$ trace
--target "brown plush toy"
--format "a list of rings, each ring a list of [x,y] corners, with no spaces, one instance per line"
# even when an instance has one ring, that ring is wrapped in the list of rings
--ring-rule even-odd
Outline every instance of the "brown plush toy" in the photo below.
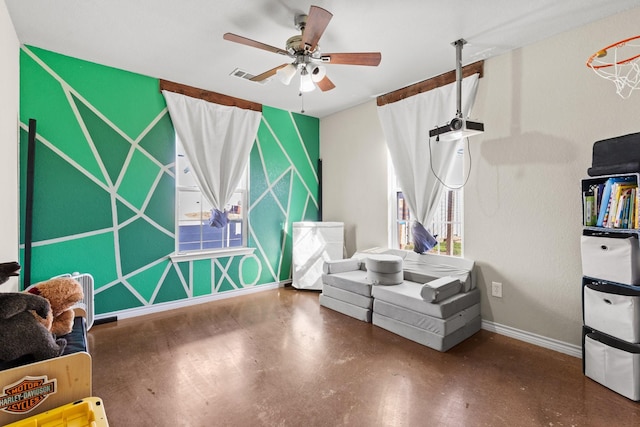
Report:
[[[50,314],[45,318],[34,314],[39,321],[56,336],[62,336],[71,332],[75,315],[71,307],[83,299],[83,290],[81,284],[71,277],[57,277],[31,286],[25,292],[43,297],[49,301],[51,308]]]

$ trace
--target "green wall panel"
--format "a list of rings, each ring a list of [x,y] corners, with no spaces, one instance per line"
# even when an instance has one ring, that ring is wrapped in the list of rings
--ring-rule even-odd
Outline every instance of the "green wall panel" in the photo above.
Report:
[[[172,263],[172,266],[177,269],[182,276],[189,290],[191,288],[189,281],[190,263]]]
[[[155,265],[151,266],[132,276],[127,279],[128,283],[135,288],[135,289],[146,302],[151,302],[154,294],[159,283],[161,283],[161,279],[167,267],[168,262],[162,262]]]
[[[165,174],[163,174],[151,197],[144,213],[153,221],[168,230],[174,230],[175,193],[175,179]]]
[[[193,261],[174,262],[169,257],[175,249],[175,151],[174,130],[156,79],[69,57],[33,47],[24,47],[21,53],[21,122],[24,129],[30,116],[38,119],[38,149],[35,206],[46,206],[46,213],[34,217],[33,280],[41,281],[57,274],[79,271],[93,274],[95,281],[96,314],[105,316],[136,308],[225,292],[285,280],[291,277],[291,230],[293,222],[318,218],[318,191],[317,166],[319,151],[319,123],[317,119],[264,106],[258,134],[250,155],[250,185],[248,215],[249,224],[248,245],[256,249],[254,254]],[[26,133],[21,131],[21,189],[25,189]],[[24,215],[24,194],[21,190],[20,208]]]
[[[136,150],[131,159],[117,192],[138,209],[141,209],[160,171],[160,167],[144,154]]]
[[[319,133],[319,121],[315,118],[295,113],[293,113],[295,124],[301,135],[303,144],[309,155],[309,158],[314,162],[314,166],[317,171],[317,161],[320,156]]]
[[[143,306],[143,303],[132,294],[127,287],[120,283],[118,283],[99,293],[95,303],[95,309],[96,313],[112,313]]]
[[[40,282],[56,275],[75,272],[91,272],[97,284],[109,283],[117,279],[114,243],[115,239],[112,232],[105,232],[100,234],[85,236],[69,236],[68,240],[42,245],[34,246],[32,250],[32,282]]]
[[[35,176],[33,214],[36,219],[33,223],[33,240],[47,240],[112,227],[110,195],[101,188],[92,180],[63,160],[46,146],[37,141],[36,145]]]
[[[118,225],[122,224],[133,217],[137,215],[135,212],[118,200],[116,200],[117,213],[116,211]]]
[[[291,199],[291,187],[292,175],[295,173],[291,170],[283,175],[280,180],[275,181],[272,187],[272,193],[275,198],[285,210],[287,210]]]
[[[294,119],[295,115],[285,111],[272,108],[267,108],[264,112],[276,137],[280,142],[298,173],[307,185],[311,186],[317,184],[317,176],[316,172],[317,166],[317,161],[314,163],[300,137],[301,136]]]
[[[288,168],[292,167],[291,163],[272,132],[263,122],[260,127],[258,132],[257,139],[261,150],[255,150],[259,161],[258,166],[266,172],[268,181],[273,181],[280,177]],[[264,169],[264,165],[268,165],[268,168]]]
[[[34,47],[29,46],[25,48],[33,52],[39,57],[58,75],[85,99],[132,139],[136,139],[166,106],[159,90],[158,80],[153,78],[69,57]]]
[[[188,296],[182,283],[175,269],[175,265],[172,265],[158,291],[154,303],[158,303],[169,302],[187,298]]]
[[[241,264],[239,265],[239,269],[241,277],[245,286],[252,286],[259,283],[262,266],[259,259],[255,255],[250,257],[245,257],[241,260]]]
[[[174,134],[175,132],[168,112],[165,112],[160,119],[146,135],[142,139],[138,145],[149,153],[162,164],[166,166],[175,163],[175,152],[166,148],[174,145]]]
[[[250,158],[250,192],[249,190],[250,201],[255,201],[257,200],[268,191],[269,181],[266,170],[264,169],[261,156],[258,153],[259,140],[253,146]]]
[[[208,295],[212,293],[211,269],[212,261],[207,259],[208,260],[198,260],[191,263],[193,271],[193,276],[192,291],[194,297]]]
[[[52,76],[29,56],[22,50],[20,56],[20,71],[21,75],[20,94],[20,117],[23,125],[28,126],[29,119],[35,119],[37,124],[36,128],[39,135],[73,161],[103,182],[105,182],[97,162],[85,138],[72,107],[71,95],[64,92],[60,82]]]
[[[98,153],[98,158],[103,164],[110,178],[109,183],[112,185],[116,183],[123,168],[125,162],[131,149],[131,144],[113,128],[106,123],[84,104],[73,97],[79,113]]]
[[[237,289],[240,287],[237,275],[233,275],[234,271],[232,265],[234,257],[228,258],[219,258],[214,261],[215,287],[218,293]]]
[[[120,229],[119,235],[121,266],[123,274],[128,274],[146,266],[161,258],[173,252],[175,246],[174,239],[156,228],[148,222],[143,219],[138,219]]]

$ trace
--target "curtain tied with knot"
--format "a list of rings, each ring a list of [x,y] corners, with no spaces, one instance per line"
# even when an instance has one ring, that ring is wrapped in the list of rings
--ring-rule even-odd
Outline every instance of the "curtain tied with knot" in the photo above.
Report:
[[[378,113],[393,165],[406,202],[415,221],[412,227],[414,251],[422,254],[437,245],[436,237],[426,228],[432,221],[439,203],[444,186],[441,180],[445,181],[450,171],[458,145],[458,141],[429,141],[429,130],[448,122],[456,116],[456,82],[398,101],[378,107]],[[474,102],[477,90],[479,75],[475,74],[463,79],[461,95],[463,117],[468,117]]]
[[[213,207],[209,222],[211,226],[221,228],[227,224],[227,212],[225,208],[240,182],[248,160],[251,148],[256,137],[261,118],[261,112],[216,104],[176,93],[162,90],[174,127],[192,167],[195,179],[204,197]]]

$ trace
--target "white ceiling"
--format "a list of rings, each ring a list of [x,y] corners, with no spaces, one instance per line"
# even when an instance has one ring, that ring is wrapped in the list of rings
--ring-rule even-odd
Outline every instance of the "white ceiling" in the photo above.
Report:
[[[301,104],[296,81],[285,87],[276,77],[262,84],[230,76],[235,67],[256,75],[286,62],[287,57],[223,40],[222,35],[229,32],[284,49],[287,38],[298,33],[293,22],[295,14],[307,13],[311,4],[323,7],[334,15],[319,43],[322,52],[382,52],[382,61],[378,67],[327,65],[327,73],[337,88],[327,92],[315,91],[304,95],[305,114],[320,117],[366,102],[375,97],[443,73],[455,69],[455,49],[450,43],[461,38],[468,41],[463,50],[463,64],[491,57],[640,5],[638,0],[312,0],[5,0],[20,42],[79,58],[154,77],[161,78],[292,111],[301,111]],[[603,36],[603,45],[615,42]]]

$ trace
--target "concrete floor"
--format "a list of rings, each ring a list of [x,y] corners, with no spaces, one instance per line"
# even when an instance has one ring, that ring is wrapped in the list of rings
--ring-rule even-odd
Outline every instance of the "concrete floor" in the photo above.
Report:
[[[317,292],[281,288],[160,313],[94,326],[89,333],[90,352],[93,358],[93,394],[103,399],[111,427],[138,426],[527,426],[640,426],[640,404],[619,395],[582,375],[582,360],[483,330],[447,352],[441,353],[395,335],[387,331],[319,306]]]

